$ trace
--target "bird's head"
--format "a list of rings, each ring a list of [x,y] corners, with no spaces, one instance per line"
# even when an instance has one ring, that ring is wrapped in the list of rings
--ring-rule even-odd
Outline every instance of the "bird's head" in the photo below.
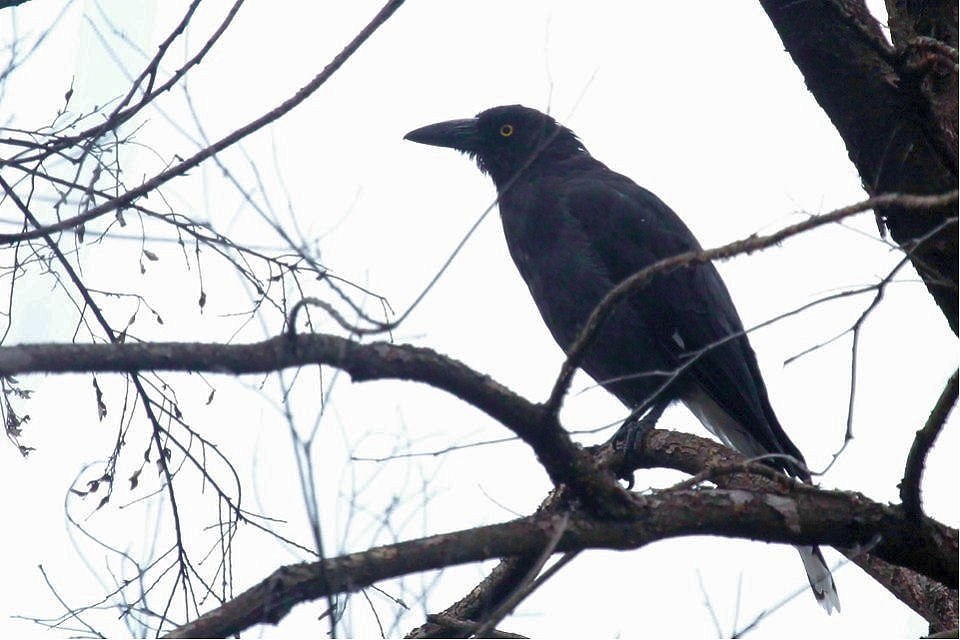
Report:
[[[484,111],[473,118],[447,121],[429,125],[407,133],[403,138],[419,143],[456,149],[474,158],[482,171],[489,173],[499,188],[524,168],[547,161],[554,161],[586,152],[584,147],[572,132],[555,121],[551,116],[521,105],[498,106]]]

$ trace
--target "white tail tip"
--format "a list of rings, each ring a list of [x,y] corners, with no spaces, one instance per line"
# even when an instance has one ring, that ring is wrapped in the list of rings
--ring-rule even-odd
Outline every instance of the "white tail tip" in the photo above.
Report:
[[[812,589],[817,600],[829,615],[835,610],[840,613],[840,602],[832,575],[819,548],[814,546],[798,546],[797,548],[802,560]]]

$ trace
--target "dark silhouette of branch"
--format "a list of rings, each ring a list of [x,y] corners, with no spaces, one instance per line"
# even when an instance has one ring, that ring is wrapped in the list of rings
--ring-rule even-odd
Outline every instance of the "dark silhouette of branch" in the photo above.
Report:
[[[525,556],[514,556],[502,559],[484,579],[462,598],[448,607],[433,619],[429,615],[426,622],[407,633],[406,638],[441,638],[450,637],[459,632],[457,628],[444,625],[443,619],[473,620],[480,619],[517,591],[538,561],[538,556],[533,554]],[[553,489],[537,508],[534,517],[555,513],[566,503],[569,492],[566,488],[561,486]]]
[[[921,491],[920,487],[925,460],[936,439],[943,427],[950,412],[956,403],[958,395],[958,373],[956,370],[948,381],[923,427],[917,433],[908,455],[903,479],[900,484],[900,496],[907,516],[918,519],[922,517]]]
[[[911,89],[918,90],[923,99],[921,113],[930,125],[927,132],[939,152],[951,161],[955,170],[957,162],[958,107],[957,103],[958,23],[958,6],[950,0],[887,0],[888,23],[893,44],[900,50],[900,60],[909,74],[916,74],[911,83]]]
[[[782,496],[748,491],[719,489],[708,491],[667,491],[636,498],[637,509],[633,519],[604,521],[582,516],[570,516],[555,550],[565,552],[593,548],[634,549],[668,537],[709,533],[729,537],[745,537],[792,544],[818,543],[852,547],[880,535],[877,554],[892,554],[921,571],[932,570],[939,580],[956,581],[956,554],[950,567],[931,562],[930,553],[943,554],[934,550],[903,543],[917,538],[917,525],[905,519],[899,509],[874,503],[854,493],[831,492],[809,489]],[[379,547],[325,561],[325,581],[318,562],[281,567],[258,584],[228,602],[170,633],[167,637],[224,637],[259,623],[277,623],[297,603],[322,597],[332,592],[352,591],[377,581],[410,573],[497,557],[537,553],[549,545],[559,525],[558,514],[523,519]],[[734,509],[738,517],[729,517]]]
[[[817,2],[797,2],[793,0],[759,0],[804,79],[805,84],[838,131],[869,195],[893,192],[932,194],[954,189],[957,183],[958,84],[955,61],[940,52],[957,48],[957,5],[942,1],[887,0],[893,48],[887,41],[880,24],[870,13],[864,0],[825,0]],[[910,258],[955,334],[958,330],[958,236],[953,230],[944,230]],[[938,205],[924,218],[894,201],[880,206],[876,212],[879,225],[903,248],[957,212],[952,204]],[[943,44],[935,49],[916,38],[929,36]]]
[[[726,474],[726,470],[744,469],[746,459],[741,455],[711,440],[684,433],[655,429],[643,441],[640,448],[631,455],[630,461],[644,467],[661,467],[679,470],[710,481],[723,488],[741,488],[773,492],[784,490],[782,477],[769,477],[766,467],[756,464],[748,465],[750,472]],[[889,591],[930,623],[932,631],[956,627],[958,609],[956,584],[951,588],[916,572],[882,559],[875,554],[848,553],[839,549]],[[621,469],[623,452],[606,445],[595,451],[604,464]],[[935,541],[928,541],[935,548],[939,543]]]
[[[591,458],[577,447],[555,419],[544,413],[542,406],[531,403],[490,378],[453,359],[424,348],[379,342],[362,344],[327,334],[284,335],[262,342],[243,345],[184,343],[64,344],[0,347],[0,375],[45,371],[54,372],[145,371],[149,370],[198,371],[240,374],[269,372],[295,366],[325,364],[343,369],[356,381],[393,378],[423,382],[448,392],[480,409],[512,430],[532,448],[555,484],[569,483],[580,497],[606,511],[632,508],[629,497],[612,478],[593,473]]]
[[[563,512],[556,525],[556,529],[546,547],[541,551],[540,555],[512,593],[486,614],[473,634],[479,637],[486,637],[487,633],[493,629],[542,583],[538,576],[554,552],[566,528],[569,518],[569,512]],[[570,552],[562,559],[553,565],[549,571],[540,576],[545,579],[554,574],[556,569],[566,564],[577,552]]]
[[[394,378],[424,382],[454,394],[499,420],[532,446],[552,476],[566,478],[572,486],[610,488],[599,478],[613,478],[596,472],[594,457],[575,447],[560,429],[543,429],[542,408],[525,400],[490,379],[449,358],[427,349],[383,343],[359,344],[333,335],[287,335],[251,345],[194,344],[181,343],[94,345],[27,345],[0,348],[0,375],[36,372],[153,370],[210,371],[239,374],[269,371],[297,365],[326,364],[346,370],[355,381]],[[855,494],[843,494],[851,503],[837,507],[846,519],[815,542],[843,546],[862,542],[879,532],[885,534],[874,554],[890,562],[916,570],[948,584],[955,584],[956,564],[956,532],[925,518],[923,526],[914,521],[897,531],[879,531],[863,523],[867,521],[850,513],[871,502]],[[711,466],[744,463],[743,458],[715,443],[683,434],[671,435],[672,441],[651,446],[670,432],[655,431],[645,440],[643,461],[656,466],[665,466],[696,474]],[[733,472],[709,478],[732,489],[763,487],[766,492],[786,492],[790,498],[818,491],[783,479]],[[614,503],[618,520],[629,519],[649,508],[649,502],[624,493],[628,499]],[[525,549],[511,551],[491,551],[484,558],[528,553]],[[623,463],[612,450],[608,464],[615,468]],[[936,530],[940,545],[919,530]],[[900,510],[886,506],[890,514],[903,521]],[[558,552],[576,549],[558,544]],[[548,450],[555,443],[560,443],[559,451]],[[841,531],[848,537],[838,540]]]

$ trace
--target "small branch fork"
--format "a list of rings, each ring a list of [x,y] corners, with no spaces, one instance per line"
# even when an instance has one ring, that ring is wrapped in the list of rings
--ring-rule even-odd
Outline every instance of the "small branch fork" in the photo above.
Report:
[[[277,622],[297,603],[333,592],[352,591],[380,580],[409,573],[497,557],[541,553],[545,550],[572,552],[588,548],[632,549],[669,537],[710,532],[728,536],[747,537],[798,544],[818,542],[851,547],[880,535],[877,555],[889,554],[912,529],[897,508],[883,506],[851,493],[806,490],[780,496],[743,490],[717,490],[709,491],[667,491],[637,499],[638,509],[633,520],[603,521],[584,515],[571,516],[559,527],[557,516],[529,518],[389,545],[324,561],[327,579],[323,579],[318,562],[285,566],[232,600],[170,633],[169,637],[225,637],[261,622]],[[921,558],[929,549],[907,551],[914,564],[930,565]],[[848,525],[852,517],[863,528],[853,536]],[[730,518],[730,509],[737,505],[738,518]],[[948,573],[937,577],[947,580],[956,577]]]
[[[543,422],[543,409],[458,362],[427,349],[384,343],[359,344],[336,336],[317,334],[278,337],[252,345],[190,344],[104,344],[26,345],[0,348],[0,376],[29,372],[178,370],[229,373],[254,373],[307,364],[325,364],[343,369],[357,381],[394,378],[422,382],[447,391],[482,410],[512,430],[532,447],[557,486],[564,485],[585,509],[571,516],[554,549],[560,553],[589,548],[634,548],[666,537],[707,533],[803,544],[818,543],[851,547],[880,533],[881,541],[872,554],[891,563],[910,568],[947,585],[957,583],[957,532],[926,517],[919,522],[905,517],[901,508],[878,505],[859,495],[778,483],[764,477],[749,475],[764,482],[759,493],[734,484],[749,468],[724,467],[709,476],[718,483],[730,481],[731,490],[703,491],[671,490],[644,497],[625,492],[609,474],[598,472],[596,456],[575,446],[559,425]],[[312,564],[284,568],[261,585],[190,624],[191,633],[203,635],[231,634],[253,623],[278,621],[295,602],[322,596],[332,590],[352,590],[385,578],[442,566],[497,557],[542,554],[559,530],[554,518],[537,517],[384,547],[327,561],[327,584]],[[647,462],[696,474],[716,462],[743,463],[743,459],[733,454],[710,442],[715,455],[706,462],[695,454],[700,439],[683,434],[681,441],[654,450]],[[232,610],[230,626],[204,627]],[[770,494],[781,494],[787,499],[767,500]],[[734,504],[739,518],[728,517]],[[656,433],[646,436],[647,448]]]
[[[9,244],[43,237],[49,234],[77,227],[89,221],[126,206],[171,180],[186,173],[204,161],[280,118],[304,101],[325,83],[396,10],[403,4],[404,0],[390,0],[371,21],[321,72],[283,103],[185,160],[156,175],[139,186],[71,218],[67,218],[50,225],[12,234],[0,234],[0,244]]]
[[[325,364],[347,371],[356,381],[390,378],[419,381],[449,392],[501,422],[532,447],[556,486],[564,486],[585,510],[572,519],[556,543],[534,537],[540,547],[517,549],[488,544],[474,556],[446,555],[439,566],[509,555],[537,557],[550,547],[559,552],[574,552],[594,546],[641,545],[659,539],[646,528],[638,540],[623,532],[623,523],[636,520],[639,513],[660,513],[664,504],[626,492],[608,474],[597,472],[596,458],[576,446],[547,407],[520,398],[493,380],[431,350],[387,343],[362,344],[334,335],[288,333],[263,342],[245,345],[158,343],[24,345],[0,348],[0,375],[34,372],[135,372],[151,370],[204,371],[235,374],[268,372],[295,366]],[[851,546],[881,532],[882,539],[873,555],[896,565],[908,566],[942,583],[955,584],[957,532],[928,519],[905,518],[898,508],[883,517],[897,520],[893,531],[864,526],[860,515],[852,531],[849,518],[821,535],[799,538],[795,528],[772,537],[768,530],[730,528],[729,510],[706,529],[688,523],[676,530],[677,521],[665,521],[663,536],[686,535],[699,531],[791,542],[811,542]],[[770,236],[754,237],[712,250],[683,255],[654,264],[617,287],[622,297],[631,286],[642,286],[655,272],[769,246],[791,235],[875,206],[879,201],[911,197],[891,194],[790,226]],[[561,560],[535,582],[537,563],[528,565],[506,597],[506,605],[480,618],[480,628],[488,626],[548,577]],[[349,590],[382,579],[431,567],[413,566],[370,577],[367,583],[345,564],[345,557],[330,560],[325,594],[334,589],[327,581],[350,580],[339,590]],[[757,478],[741,460],[735,459],[711,472],[701,461],[685,470],[720,484],[747,475]],[[258,606],[259,618],[253,622],[272,622],[282,617],[293,603],[315,597],[295,586],[290,594]],[[578,344],[585,344],[617,297],[612,293],[597,309]],[[853,504],[832,505],[847,517],[859,507],[874,505],[860,496],[847,497]],[[805,496],[818,490],[779,485],[763,489],[770,494],[789,490],[791,496]],[[943,196],[919,197],[917,206],[935,199],[957,199],[956,191]],[[941,425],[953,401],[943,400],[942,417],[928,422]],[[581,539],[580,529],[596,532],[602,539]],[[483,534],[484,528],[457,533],[464,538]],[[815,519],[830,514],[830,507],[819,506]],[[686,505],[687,513],[700,513],[701,507]],[[601,533],[608,525],[617,529],[617,535]],[[909,572],[908,585],[923,577]],[[906,549],[899,547],[905,539],[915,541]],[[722,494],[699,493],[722,501]],[[918,456],[921,463],[933,439]],[[235,598],[220,608],[238,606]],[[504,539],[531,534],[514,532]],[[679,486],[670,495],[685,495]],[[839,530],[848,537],[834,540]],[[504,523],[505,532],[517,523]],[[928,606],[922,598],[915,607]],[[492,529],[498,541],[501,530]],[[937,425],[929,428],[935,438]],[[567,361],[575,362],[576,352]],[[455,547],[463,546],[457,537]]]

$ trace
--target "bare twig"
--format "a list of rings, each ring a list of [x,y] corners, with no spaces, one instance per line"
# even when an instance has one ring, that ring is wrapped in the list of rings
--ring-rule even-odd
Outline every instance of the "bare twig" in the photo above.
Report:
[[[495,627],[524,599],[537,587],[536,578],[555,550],[562,536],[565,532],[569,521],[569,512],[564,512],[554,527],[555,531],[539,556],[524,578],[512,594],[501,602],[485,616],[485,620],[481,621],[477,628],[473,633],[477,638],[484,638],[488,632]]]
[[[89,633],[100,638],[105,638],[105,636],[90,625],[79,615],[80,612],[74,607],[69,606],[64,600],[52,583],[42,564],[37,566],[41,573],[46,584],[55,597],[68,613],[58,624],[62,624],[66,620],[74,619],[84,626]]]
[[[348,321],[328,303],[315,298],[300,299],[293,307],[288,317],[287,330],[291,334],[295,332],[297,316],[301,309],[308,306],[317,306],[325,311],[344,329],[357,336],[381,334],[397,328],[418,306],[445,273],[483,221],[498,204],[503,195],[509,191],[520,177],[536,160],[562,130],[558,124],[553,131],[540,141],[524,162],[499,190],[496,198],[489,204],[472,224],[428,282],[405,310],[395,320],[388,322],[377,322],[364,318],[373,326],[369,327],[361,327]]]
[[[709,595],[703,582],[702,575],[699,569],[696,572],[698,584],[703,598],[703,603],[714,625],[717,638],[722,638],[724,635],[715,611],[710,599]]]
[[[185,160],[176,164],[140,185],[85,212],[50,225],[15,234],[0,234],[0,244],[38,238],[51,233],[77,227],[100,216],[124,207],[174,178],[182,175],[202,162],[229,147],[247,136],[280,118],[304,101],[329,79],[392,14],[403,4],[404,0],[389,0],[377,14],[320,73],[291,97],[278,106]]]
[[[903,478],[899,487],[904,509],[908,516],[919,520],[923,514],[921,500],[921,480],[926,457],[943,427],[950,412],[956,403],[958,396],[958,371],[955,371],[949,379],[923,427],[917,433],[908,455]]]
[[[185,549],[178,504],[173,484],[173,474],[167,462],[167,450],[162,438],[163,431],[150,398],[137,371],[125,371],[130,375],[145,413],[152,427],[151,438],[157,453],[159,466],[164,477],[166,491],[170,501],[178,552],[178,572],[177,581],[182,581],[184,597],[187,597],[190,578],[190,562]],[[74,268],[49,233],[43,232],[42,237],[51,250],[103,330],[112,344],[118,343],[118,337],[93,299],[89,291]],[[0,186],[12,200],[30,223],[39,228],[38,222],[26,205],[7,182],[0,176]],[[172,590],[166,606],[162,615],[160,625],[164,621],[171,605],[175,590]]]
[[[935,207],[946,206],[957,202],[959,192],[955,191],[932,196],[890,193],[872,197],[858,203],[816,216],[783,228],[771,234],[760,236],[755,235],[712,249],[690,251],[657,261],[634,274],[617,285],[594,308],[577,338],[567,351],[567,356],[546,403],[547,410],[555,414],[559,409],[584,352],[613,308],[630,294],[645,286],[655,275],[668,272],[675,269],[749,253],[774,245],[792,236],[875,208],[895,205],[922,211]]]
[[[782,598],[772,605],[764,609],[742,628],[733,630],[729,637],[734,638],[740,638],[756,628],[759,624],[773,613],[780,610],[787,604],[808,591],[808,586],[804,584]],[[866,556],[880,541],[880,537],[876,536],[866,544],[855,549],[848,554],[848,558],[843,559],[830,568],[830,572],[835,572],[841,567],[859,558]]]

